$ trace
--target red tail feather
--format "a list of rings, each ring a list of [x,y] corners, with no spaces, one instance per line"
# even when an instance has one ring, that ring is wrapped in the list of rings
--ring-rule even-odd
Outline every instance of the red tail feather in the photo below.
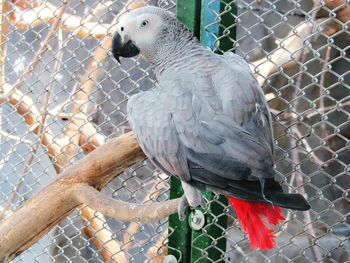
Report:
[[[267,249],[271,249],[275,247],[275,237],[273,234],[273,230],[268,228],[263,220],[262,216],[266,217],[269,223],[273,225],[277,225],[281,219],[281,221],[285,219],[282,214],[282,209],[278,207],[259,202],[254,202],[241,200],[230,196],[226,196],[229,200],[231,205],[235,208],[237,215],[239,221],[245,233],[248,233],[252,248]]]

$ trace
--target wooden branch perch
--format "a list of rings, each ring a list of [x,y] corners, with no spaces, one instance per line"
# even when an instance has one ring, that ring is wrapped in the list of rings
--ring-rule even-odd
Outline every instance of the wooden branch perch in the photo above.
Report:
[[[75,199],[82,203],[83,203],[100,212],[107,216],[120,220],[124,221],[141,222],[149,222],[158,220],[166,217],[176,212],[177,208],[178,200],[176,199],[170,200],[165,202],[160,205],[159,203],[141,204],[134,204],[116,200],[98,191],[94,188],[86,184],[76,185],[75,194]]]
[[[0,225],[0,261],[12,259],[27,249],[37,241],[56,224],[67,215],[76,207],[86,202],[90,206],[99,211],[116,219],[141,222],[148,222],[151,220],[158,220],[176,212],[178,199],[154,204],[136,205],[118,201],[97,192],[95,189],[99,190],[115,177],[120,174],[131,165],[145,158],[132,133],[127,134],[113,139],[95,150],[68,168],[50,184],[37,194],[25,204],[3,221]]]

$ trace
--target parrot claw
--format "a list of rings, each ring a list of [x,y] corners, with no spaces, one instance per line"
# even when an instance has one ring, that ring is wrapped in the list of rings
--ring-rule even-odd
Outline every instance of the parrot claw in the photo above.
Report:
[[[189,204],[185,195],[183,195],[180,200],[178,207],[178,213],[179,219],[180,221],[184,221],[186,218],[186,211],[188,206],[189,208]]]
[[[205,210],[207,207],[207,205],[204,199],[205,198],[201,198],[200,207]]]

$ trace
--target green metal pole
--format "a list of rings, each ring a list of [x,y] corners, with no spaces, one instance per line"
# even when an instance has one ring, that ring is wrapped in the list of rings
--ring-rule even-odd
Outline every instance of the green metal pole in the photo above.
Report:
[[[179,221],[177,214],[170,216],[169,221],[170,234],[169,241],[169,253],[175,256],[178,260],[178,262],[185,263],[195,262],[199,263],[216,262],[225,262],[224,258],[226,249],[226,243],[225,232],[227,228],[227,217],[225,210],[228,204],[227,199],[223,196],[216,196],[211,192],[204,192],[203,197],[207,199],[210,204],[207,211],[200,209],[199,210],[204,213],[205,223],[202,229],[194,230],[190,228],[187,219],[183,222]],[[236,2],[228,0],[217,1],[205,0],[177,0],[177,16],[202,42],[214,51],[221,53],[233,49],[236,33],[234,24],[236,13]],[[176,198],[182,196],[183,193],[180,181],[172,176],[171,181],[170,198]],[[220,14],[220,23],[213,11]],[[218,36],[225,36],[218,41],[217,40]]]
[[[224,196],[216,196],[210,192],[202,193],[210,203],[210,209],[205,212],[205,219],[206,223],[202,230],[192,230],[192,239],[191,262],[203,263],[216,262],[225,262],[226,242],[225,234],[227,227],[227,216],[225,212],[228,202]],[[233,49],[236,32],[235,27],[236,5],[235,1],[229,0],[216,1],[208,0],[201,0],[201,14],[200,41],[214,51],[220,53]],[[221,15],[219,21],[217,14]],[[214,200],[215,196],[218,199]]]
[[[204,213],[205,219],[205,224],[203,228],[199,230],[192,230],[191,262],[203,263],[216,262],[224,262],[224,258],[226,250],[226,239],[225,232],[227,228],[227,216],[225,212],[225,208],[227,207],[227,199],[223,196],[216,196],[214,193],[206,191],[202,195],[210,202],[209,209],[205,211],[203,209],[199,209]]]
[[[200,30],[200,13],[201,1],[199,0],[177,0],[176,5],[176,14],[179,20],[180,20],[192,31],[195,36],[199,38]]]

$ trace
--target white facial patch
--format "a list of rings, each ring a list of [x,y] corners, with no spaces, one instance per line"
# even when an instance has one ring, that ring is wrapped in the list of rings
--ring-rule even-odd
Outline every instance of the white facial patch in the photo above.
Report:
[[[147,50],[154,45],[154,41],[157,39],[157,35],[162,24],[162,20],[160,16],[156,14],[151,13],[139,14],[131,12],[121,17],[120,21],[118,24],[117,31],[121,36],[123,40],[127,39],[132,41],[140,50],[140,51]]]
[[[133,37],[136,45],[140,45],[140,48],[145,47],[145,48],[149,45],[153,45],[159,31],[160,25],[161,27],[162,22],[161,18],[157,15],[153,14],[144,14],[137,17],[136,22],[137,30],[134,31],[138,32]]]

